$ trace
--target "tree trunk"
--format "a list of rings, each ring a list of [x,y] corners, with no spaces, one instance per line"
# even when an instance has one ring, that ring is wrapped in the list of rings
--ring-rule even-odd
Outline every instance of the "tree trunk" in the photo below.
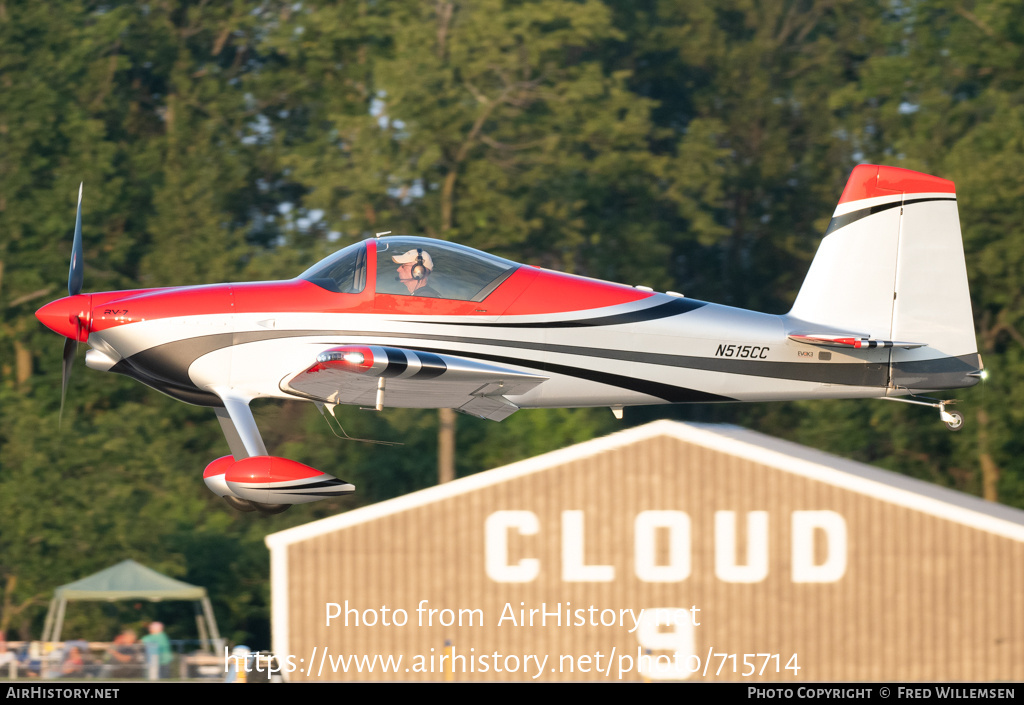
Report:
[[[1000,471],[989,450],[987,425],[989,420],[986,410],[982,408],[977,411],[979,461],[981,469],[982,479],[983,498],[989,501],[998,502],[998,483]]]
[[[439,421],[438,442],[438,483],[441,484],[455,479],[455,427],[456,419],[454,409],[443,408],[438,410]]]

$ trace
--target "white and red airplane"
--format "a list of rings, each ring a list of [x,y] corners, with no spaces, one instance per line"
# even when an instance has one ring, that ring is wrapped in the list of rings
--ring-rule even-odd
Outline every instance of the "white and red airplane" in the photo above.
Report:
[[[770,315],[522,265],[449,242],[413,237],[380,237],[348,246],[291,280],[82,294],[81,189],[67,296],[43,307],[35,314],[45,325],[65,337],[62,401],[78,341],[89,343],[88,367],[124,374],[182,401],[214,408],[232,453],[209,464],[204,476],[211,489],[238,509],[270,512],[355,490],[350,484],[302,464],[268,454],[248,404],[255,398],[305,399],[333,412],[333,406],[447,408],[499,421],[522,408],[608,406],[619,416],[624,406],[669,403],[788,400],[826,398],[895,398],[936,407],[950,429],[962,427],[962,415],[946,410],[947,401],[917,397],[918,393],[974,386],[984,374],[976,342],[953,182],[894,167],[863,165],[854,169],[790,313]]]

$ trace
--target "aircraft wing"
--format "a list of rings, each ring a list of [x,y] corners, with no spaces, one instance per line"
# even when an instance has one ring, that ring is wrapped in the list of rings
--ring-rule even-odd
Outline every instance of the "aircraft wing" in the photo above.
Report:
[[[386,406],[421,408],[449,408],[478,417],[501,421],[520,408],[505,397],[523,394],[546,381],[547,377],[455,356],[384,346],[342,345],[320,353],[310,367],[282,381],[280,386],[283,391],[327,404],[348,404],[380,409]]]

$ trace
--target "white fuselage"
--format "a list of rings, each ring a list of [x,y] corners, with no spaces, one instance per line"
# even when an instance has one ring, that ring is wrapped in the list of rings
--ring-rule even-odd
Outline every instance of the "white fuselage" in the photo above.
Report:
[[[787,318],[697,302],[692,310],[651,320],[617,322],[626,316],[681,299],[658,293],[644,301],[586,311],[586,320],[613,320],[610,324],[582,324],[579,312],[561,315],[485,317],[406,316],[389,314],[289,312],[187,315],[126,324],[91,334],[88,341],[97,352],[87,359],[91,367],[108,369],[121,359],[142,366],[157,360],[162,371],[174,370],[198,390],[218,393],[227,388],[240,397],[295,398],[282,389],[282,381],[309,366],[320,352],[344,344],[386,345],[471,358],[548,376],[549,381],[512,400],[520,408],[634,405],[694,401],[764,401],[831,397],[838,398],[877,397],[885,394],[890,351],[884,349],[828,352],[787,339]],[[431,406],[425,401],[401,406]]]

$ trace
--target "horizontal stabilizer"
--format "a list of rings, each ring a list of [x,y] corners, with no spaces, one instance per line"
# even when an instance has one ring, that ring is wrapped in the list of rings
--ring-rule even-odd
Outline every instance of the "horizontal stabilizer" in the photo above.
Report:
[[[837,347],[859,349],[884,348],[900,348],[909,349],[927,347],[927,343],[920,343],[873,339],[857,334],[826,334],[803,333],[799,334],[789,334],[789,339],[806,344],[829,347]]]

